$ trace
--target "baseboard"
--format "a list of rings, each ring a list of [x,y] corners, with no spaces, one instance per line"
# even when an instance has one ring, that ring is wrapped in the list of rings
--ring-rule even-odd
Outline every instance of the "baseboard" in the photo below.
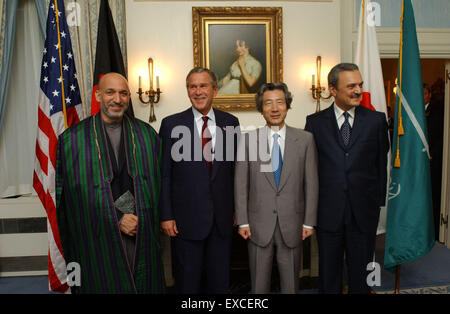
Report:
[[[0,272],[0,277],[19,277],[38,276],[48,276],[48,271],[46,270],[44,271],[31,271],[13,272]]]

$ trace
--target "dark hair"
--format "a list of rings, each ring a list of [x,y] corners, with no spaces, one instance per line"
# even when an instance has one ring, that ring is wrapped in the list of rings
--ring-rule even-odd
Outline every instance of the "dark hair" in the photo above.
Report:
[[[431,89],[430,85],[425,83],[423,85],[423,89],[427,89],[430,94],[432,92]]]
[[[214,72],[207,68],[201,67],[196,67],[191,70],[190,71],[186,77],[186,87],[188,87],[188,81],[190,76],[195,73],[201,73],[205,72],[209,74],[212,87],[215,88],[218,86],[218,82],[217,77]]]
[[[279,90],[283,91],[285,96],[286,100],[287,109],[290,109],[293,98],[291,93],[288,89],[287,85],[284,83],[264,83],[259,89],[256,95],[255,96],[256,107],[259,112],[262,112],[262,106],[263,94],[267,91]]]
[[[341,63],[336,65],[330,70],[330,71],[328,75],[328,85],[330,85],[337,89],[339,76],[339,73],[343,71],[355,71],[359,70],[358,66],[356,64],[350,63]]]

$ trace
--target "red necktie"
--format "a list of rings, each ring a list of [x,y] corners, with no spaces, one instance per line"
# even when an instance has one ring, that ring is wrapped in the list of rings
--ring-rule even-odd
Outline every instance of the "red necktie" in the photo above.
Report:
[[[203,124],[201,133],[202,145],[203,156],[204,156],[210,175],[212,170],[211,145],[208,145],[205,151],[205,145],[211,141],[211,134],[208,128],[207,129],[208,119],[207,115],[202,117],[204,123]]]

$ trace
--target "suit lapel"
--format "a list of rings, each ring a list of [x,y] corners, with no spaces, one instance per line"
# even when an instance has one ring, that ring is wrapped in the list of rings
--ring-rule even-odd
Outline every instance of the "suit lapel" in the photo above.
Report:
[[[225,160],[226,156],[226,146],[227,148],[226,137],[223,128],[226,127],[225,122],[222,118],[222,116],[218,111],[214,111],[215,120],[216,124],[216,136],[215,147],[213,148],[215,152],[222,155],[223,160]],[[213,160],[212,165],[212,167],[211,180],[214,180],[220,165],[220,161]],[[222,147],[218,147],[220,144],[218,140],[218,136],[217,132],[221,131],[223,135],[222,140],[223,140]],[[211,110],[215,110],[212,107]],[[205,163],[205,168],[206,166],[206,161]]]
[[[328,126],[329,133],[332,134],[336,141],[340,146],[343,150],[345,150],[345,146],[338,126],[336,117],[334,109],[334,102],[330,107],[326,109],[325,115],[328,120],[327,126]]]
[[[190,108],[185,111],[183,116],[182,119],[182,124],[186,126],[189,129],[191,137],[191,160],[193,161],[198,160],[202,160],[203,159],[201,147],[201,139],[194,121],[194,116],[192,110],[192,108]],[[205,167],[206,169],[206,165],[205,163]]]
[[[184,118],[183,116],[184,123],[189,129],[192,135],[192,139],[193,139],[192,143],[196,142],[193,140],[196,138],[200,141],[201,141],[196,127],[195,128],[194,117],[192,110],[192,108],[187,109],[185,112]]]
[[[264,175],[274,190],[277,191],[277,189],[274,177],[273,171],[272,170],[271,159],[270,157],[268,161],[261,161],[260,156],[260,151],[259,145],[263,144],[264,145],[266,146],[266,150],[269,154],[270,156],[270,148],[268,139],[267,128],[263,127],[258,130],[258,160],[260,172],[264,169],[269,171],[263,171]]]
[[[355,114],[354,119],[353,126],[351,130],[350,143],[349,141],[348,149],[350,149],[357,139],[362,132],[364,124],[365,115],[363,110],[361,110],[360,106],[359,106],[355,108]]]
[[[289,177],[292,172],[294,165],[297,148],[298,147],[297,142],[298,138],[292,128],[286,125],[286,137],[285,141],[284,150],[282,170],[279,186],[278,190],[281,191],[284,186],[287,182]]]

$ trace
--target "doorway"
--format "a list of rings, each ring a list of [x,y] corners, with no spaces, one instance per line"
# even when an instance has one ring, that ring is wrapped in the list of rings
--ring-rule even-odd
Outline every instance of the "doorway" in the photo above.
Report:
[[[449,178],[445,170],[450,168],[448,154],[448,144],[444,139],[449,139],[449,128],[444,123],[446,116],[450,114],[448,105],[444,105],[446,98],[446,64],[450,63],[449,59],[421,59],[421,63],[423,83],[428,85],[431,92],[431,100],[426,112],[427,116],[430,150],[434,151],[434,156],[432,156],[431,166],[433,209],[436,233],[436,239],[440,242],[446,242],[447,246],[450,247],[450,235],[448,232],[448,206],[450,194],[448,190],[448,185]],[[398,69],[398,58],[392,59],[387,58],[381,60],[382,69],[384,81],[386,100],[389,121],[393,121],[395,112],[395,94],[394,90]],[[390,132],[392,132],[393,125],[390,123]]]

